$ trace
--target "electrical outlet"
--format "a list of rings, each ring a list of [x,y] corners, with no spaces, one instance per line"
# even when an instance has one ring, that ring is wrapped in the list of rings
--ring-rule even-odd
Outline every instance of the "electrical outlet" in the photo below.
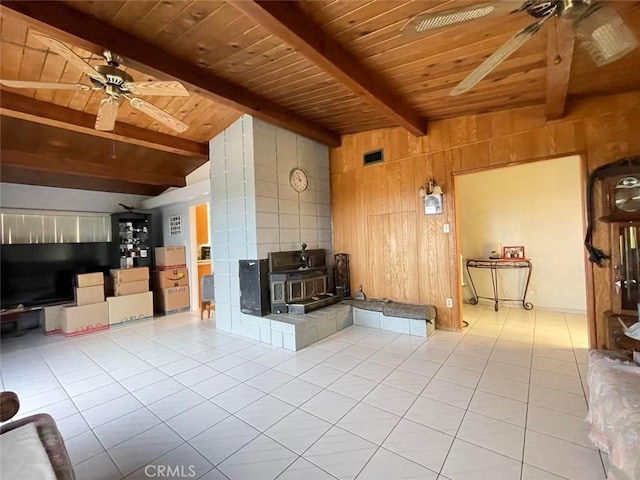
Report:
[[[444,223],[446,224],[443,224],[443,233],[450,233],[450,225],[448,223]]]
[[[452,298],[446,298],[446,306],[449,308],[453,308],[453,302]]]

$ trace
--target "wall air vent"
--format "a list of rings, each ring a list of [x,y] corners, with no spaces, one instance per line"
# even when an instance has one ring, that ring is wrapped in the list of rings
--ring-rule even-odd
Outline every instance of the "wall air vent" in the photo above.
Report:
[[[379,149],[377,150],[371,151],[363,154],[363,162],[364,166],[384,161],[383,149]]]

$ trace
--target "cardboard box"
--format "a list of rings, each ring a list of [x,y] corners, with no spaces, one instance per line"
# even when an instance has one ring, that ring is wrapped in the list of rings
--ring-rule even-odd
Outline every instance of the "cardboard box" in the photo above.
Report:
[[[178,247],[161,247],[155,248],[155,263],[157,267],[174,267],[178,268],[186,266],[186,255],[184,246],[180,246]]]
[[[158,290],[155,293],[156,309],[159,313],[168,314],[189,310],[190,306],[190,294],[188,286],[178,286],[180,287],[175,287]]]
[[[70,303],[66,304],[56,305],[43,308],[43,328],[45,335],[57,334],[62,332],[62,322],[64,315],[65,307],[74,306],[73,304]]]
[[[121,283],[114,283],[114,296],[123,296],[137,294],[147,292],[149,291],[149,280],[140,280],[140,281]]]
[[[65,307],[61,325],[62,331],[66,337],[70,337],[102,330],[109,328],[108,317],[108,310],[107,301],[88,305]]]
[[[80,306],[93,304],[103,302],[105,301],[104,285],[94,285],[96,286],[84,287],[76,287],[74,290],[74,296],[76,305]]]
[[[152,272],[152,284],[154,289],[159,290],[174,287],[185,286],[189,286],[188,269],[186,268],[172,268],[174,269],[160,270],[162,271],[157,270]]]
[[[153,292],[145,292],[145,293],[107,298],[109,323],[110,326],[115,326],[141,320],[147,319],[153,317]]]
[[[75,286],[80,288],[100,285],[104,285],[104,276],[102,272],[94,272],[96,273],[77,274],[75,278]]]
[[[149,271],[148,267],[136,267],[138,268],[116,269],[112,269],[110,272],[114,280],[114,284],[133,282],[136,282],[144,280],[149,280]]]

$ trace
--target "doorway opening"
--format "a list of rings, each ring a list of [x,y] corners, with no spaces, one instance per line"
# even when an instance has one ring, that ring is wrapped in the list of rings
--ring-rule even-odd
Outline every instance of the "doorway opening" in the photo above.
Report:
[[[213,274],[210,241],[210,213],[209,202],[190,206],[190,223],[191,265],[198,266],[194,270],[197,275],[192,275],[191,298],[194,311],[202,308],[201,300],[202,296],[201,288],[203,276]]]
[[[526,298],[536,309],[579,314],[590,314],[590,306],[587,293],[586,260],[582,246],[584,235],[584,197],[583,192],[584,166],[581,156],[570,156],[455,175],[456,226],[458,250],[460,257],[460,302],[468,303],[478,296],[494,296],[494,287],[499,298],[521,299],[526,283],[526,269],[506,269],[497,271],[497,285],[493,283],[488,271],[471,271],[477,293],[475,297],[466,267],[467,260],[518,255],[522,248],[522,257],[530,259],[533,267]],[[505,302],[504,307],[523,307],[515,302]],[[490,305],[494,302],[480,298],[478,302]]]

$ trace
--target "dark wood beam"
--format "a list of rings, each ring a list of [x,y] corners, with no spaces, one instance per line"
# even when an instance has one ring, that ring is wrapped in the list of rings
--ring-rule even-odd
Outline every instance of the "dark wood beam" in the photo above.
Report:
[[[183,82],[192,93],[197,93],[216,102],[305,136],[330,146],[340,146],[340,135],[293,112],[270,100],[253,93],[186,61],[174,56],[157,46],[140,39],[59,2],[41,1],[3,1],[1,7],[3,15],[13,17],[25,22],[35,30],[99,55],[107,48],[125,57],[128,66],[157,78]]]
[[[575,34],[568,22],[555,18],[547,34],[547,62],[546,85],[546,116],[547,120],[556,120],[562,118],[564,114],[566,101],[575,41]]]
[[[134,194],[150,196],[157,196],[166,190],[167,186],[159,186],[115,180],[77,176],[32,170],[9,166],[6,166],[0,163],[0,174],[3,182],[21,184],[95,191]]]
[[[401,98],[391,92],[389,88],[382,83],[376,73],[368,69],[339,43],[327,34],[316,24],[307,17],[293,1],[229,0],[233,6],[265,29],[291,46],[358,96],[389,118],[416,136],[426,135],[427,124],[426,119],[422,118]]]
[[[10,117],[21,119],[100,137],[119,141],[149,148],[199,159],[208,159],[208,145],[156,132],[117,121],[114,130],[110,132],[94,130],[95,116],[84,112],[63,107],[6,91],[2,90],[0,94],[0,114]]]
[[[12,150],[2,150],[0,160],[1,165],[25,169],[56,173],[61,173],[66,175],[128,181],[135,179],[136,183],[153,185],[182,187],[186,185],[184,176],[165,174],[137,170],[133,171],[117,164],[102,164],[36,154]]]

